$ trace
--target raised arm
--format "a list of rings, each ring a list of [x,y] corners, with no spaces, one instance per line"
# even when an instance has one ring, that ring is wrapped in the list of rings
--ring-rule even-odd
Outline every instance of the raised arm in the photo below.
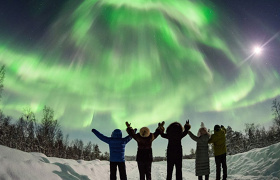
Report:
[[[92,129],[92,132],[102,141],[106,143],[109,143],[110,139],[109,137],[105,136],[95,129]]]
[[[157,138],[158,136],[159,134],[160,136],[161,132],[159,128],[157,128],[155,132],[153,134],[153,140]]]
[[[186,127],[182,134],[182,138],[183,138],[188,134],[189,130],[190,129],[186,129]]]
[[[153,140],[157,138],[158,136],[159,135],[164,133],[165,128],[163,127],[165,123],[164,120],[162,123],[158,123],[158,126],[156,130],[153,134]]]
[[[129,135],[127,136],[124,138],[123,138],[125,143],[128,143],[132,138],[133,137]],[[137,129],[134,129],[134,135],[136,133]]]
[[[188,131],[188,133],[191,138],[192,139],[197,142],[199,141],[199,138],[196,136],[190,131]]]
[[[131,123],[126,122],[127,129],[126,130],[129,135],[130,136],[137,141],[138,141],[137,134],[136,136],[136,131],[131,127]]]
[[[190,123],[189,125],[189,120],[187,120],[185,125],[184,126],[184,131],[182,135],[182,138],[186,136],[188,134],[189,130],[191,127]]]
[[[168,138],[168,137],[166,133],[162,133],[161,136],[163,138],[169,139]]]
[[[123,139],[125,144],[126,144],[133,138],[129,135],[124,138]]]
[[[215,143],[216,141],[215,134],[214,134],[212,135],[211,135],[210,139],[208,141],[209,145],[211,143]]]

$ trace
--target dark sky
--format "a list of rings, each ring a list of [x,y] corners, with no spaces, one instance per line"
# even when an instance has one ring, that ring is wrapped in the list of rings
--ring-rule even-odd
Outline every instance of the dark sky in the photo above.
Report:
[[[0,12],[0,28],[1,26],[0,34],[9,35],[19,38],[27,42],[31,42],[35,41],[41,37],[45,32],[48,28],[48,27],[53,21],[57,16],[67,1],[62,0],[58,1],[40,0],[5,0],[1,1]]]
[[[3,32],[7,33],[11,33],[17,35],[18,29],[27,29],[24,32],[28,37],[36,39],[42,35],[46,29],[52,22],[57,16],[59,12],[69,0],[52,1],[46,0],[2,0],[0,8],[0,17],[1,35]],[[266,26],[273,31],[280,31],[280,1],[276,0],[210,0],[213,4],[213,9],[218,9],[226,12],[229,16],[227,19],[239,25],[239,26],[245,34],[249,34],[254,29],[260,34],[262,33],[259,27],[262,23]]]

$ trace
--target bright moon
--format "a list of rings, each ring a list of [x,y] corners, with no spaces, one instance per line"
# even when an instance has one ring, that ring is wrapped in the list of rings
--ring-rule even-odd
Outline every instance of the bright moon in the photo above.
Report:
[[[260,54],[262,50],[260,47],[255,47],[254,50],[255,55],[256,54]]]

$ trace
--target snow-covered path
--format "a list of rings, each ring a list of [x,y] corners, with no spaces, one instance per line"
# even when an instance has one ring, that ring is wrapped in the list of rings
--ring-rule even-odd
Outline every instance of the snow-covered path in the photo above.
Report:
[[[47,157],[43,154],[39,153],[28,153],[13,149],[4,146],[0,146],[0,180],[60,180],[60,179],[67,180],[105,180],[109,179],[109,162],[96,160],[92,161],[74,160]],[[264,148],[257,149],[241,154],[231,156],[227,156],[229,180],[280,180],[280,143]],[[152,166],[152,179],[157,180],[162,180],[166,179],[166,161],[154,162]],[[195,160],[183,160],[183,180],[196,180],[195,171]],[[137,164],[135,161],[127,161],[126,164],[127,175],[129,180],[138,180],[139,176]],[[211,180],[215,180],[215,166],[214,159],[211,157],[210,162],[211,171],[210,178]],[[175,168],[174,170],[173,179],[175,179]]]

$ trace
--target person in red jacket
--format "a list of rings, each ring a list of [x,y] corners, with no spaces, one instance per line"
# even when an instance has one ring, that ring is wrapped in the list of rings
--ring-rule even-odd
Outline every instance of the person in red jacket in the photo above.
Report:
[[[152,143],[158,136],[160,134],[164,131],[163,127],[159,122],[159,126],[154,133],[150,133],[150,132],[149,128],[145,127],[140,128],[140,133],[135,134],[135,132],[128,122],[126,122],[127,129],[127,133],[135,140],[137,141],[138,147],[136,158],[136,159],[138,166],[140,178],[140,180],[145,180],[145,176],[147,180],[151,180],[151,167],[153,159],[152,148]]]

